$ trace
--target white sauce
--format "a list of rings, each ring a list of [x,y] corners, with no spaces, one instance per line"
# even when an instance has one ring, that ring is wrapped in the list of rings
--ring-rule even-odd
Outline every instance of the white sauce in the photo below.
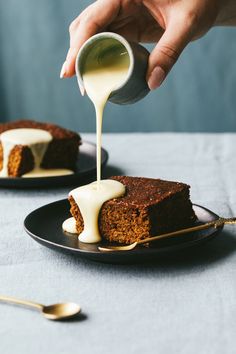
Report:
[[[48,145],[52,140],[52,135],[48,131],[40,129],[26,128],[16,128],[18,129],[13,129],[3,132],[0,136],[1,143],[3,148],[3,167],[0,173],[0,177],[8,177],[8,167],[9,157],[13,148],[17,145],[23,145],[29,147],[32,153],[34,160],[34,169],[21,177],[37,177],[56,176],[61,175],[72,174],[73,171],[66,169],[42,169],[40,166],[48,146]]]
[[[111,92],[119,88],[126,79],[130,63],[128,54],[124,47],[121,46],[113,52],[111,51],[104,56],[103,60],[99,60],[96,54],[91,53],[91,57],[88,56],[84,69],[83,79],[85,90],[95,107],[96,117],[97,152],[97,179],[98,185],[101,178],[101,141],[102,131],[103,111]]]
[[[34,168],[33,170],[21,176],[24,178],[31,178],[48,177],[59,176],[70,175],[74,173],[72,170],[66,169],[48,169],[38,168]]]
[[[117,181],[113,180],[101,180],[100,183],[99,188],[97,188],[97,182],[92,183],[75,189],[69,193],[70,197],[71,195],[79,207],[84,223],[84,229],[79,236],[79,241],[89,243],[95,243],[101,241],[101,238],[98,225],[98,221],[99,213],[103,203],[111,199],[121,197],[125,192],[125,186],[121,183]],[[71,233],[76,233],[75,223],[74,218],[69,218],[64,222],[62,226],[64,231]]]
[[[129,56],[124,47],[121,46],[109,52],[103,57],[98,59],[97,53],[92,53],[90,58],[88,55],[84,69],[83,79],[86,92],[95,106],[96,116],[97,151],[97,181],[91,184],[80,187],[71,191],[69,195],[73,197],[79,208],[84,222],[84,230],[79,236],[79,241],[87,243],[95,243],[101,241],[101,236],[99,232],[98,221],[99,212],[104,202],[111,199],[121,197],[125,192],[125,186],[118,181],[110,180],[101,180],[101,140],[103,113],[105,105],[112,91],[118,89],[126,79],[129,67]],[[63,229],[68,232],[74,231],[74,221],[70,221],[71,217],[63,223]]]
[[[71,217],[67,219],[63,222],[62,227],[62,229],[66,232],[73,234],[77,234],[76,225],[76,219],[75,221],[74,217]]]

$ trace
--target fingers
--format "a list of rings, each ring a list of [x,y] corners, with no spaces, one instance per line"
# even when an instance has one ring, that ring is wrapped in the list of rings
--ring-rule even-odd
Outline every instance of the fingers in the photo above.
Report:
[[[75,63],[76,57],[80,48],[86,40],[95,34],[105,29],[113,20],[119,12],[120,6],[120,0],[98,0],[83,11],[77,19],[72,22],[69,28],[70,36],[70,46],[69,50],[67,54],[66,60],[63,65],[61,70],[60,77],[63,78],[73,76],[75,72]]]
[[[191,41],[192,37],[192,32],[193,25],[189,22],[184,20],[180,21],[176,21],[176,20],[169,23],[166,30],[154,49],[150,55],[149,60],[149,64],[147,76],[147,80],[149,88],[153,90],[160,86],[164,80],[166,76],[173,66],[177,60],[179,56],[187,44]]]

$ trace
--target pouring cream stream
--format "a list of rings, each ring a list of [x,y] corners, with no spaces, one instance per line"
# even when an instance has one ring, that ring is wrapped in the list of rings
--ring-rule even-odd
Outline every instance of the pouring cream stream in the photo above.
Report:
[[[112,48],[101,55],[97,52],[90,51],[85,63],[82,75],[85,89],[87,94],[93,103],[95,108],[96,116],[97,159],[97,181],[73,190],[70,194],[78,205],[84,221],[84,230],[79,236],[79,240],[83,242],[90,243],[100,242],[101,238],[99,232],[98,223],[99,211],[105,201],[122,196],[125,192],[125,188],[120,182],[112,180],[101,180],[101,143],[103,115],[104,108],[111,93],[118,88],[124,83],[127,76],[130,62],[128,53],[124,47],[120,45]],[[63,224],[64,231],[71,232],[75,231],[75,221],[69,217]]]

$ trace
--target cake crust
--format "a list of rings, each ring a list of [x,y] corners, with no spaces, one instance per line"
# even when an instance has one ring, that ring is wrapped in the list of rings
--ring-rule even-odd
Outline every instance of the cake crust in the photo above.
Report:
[[[81,139],[79,134],[70,130],[66,129],[54,124],[50,123],[39,122],[32,120],[21,119],[21,120],[14,121],[5,123],[0,123],[0,134],[8,130],[20,128],[25,128],[42,129],[47,131],[51,134],[53,138],[57,139],[74,138],[75,138],[80,141]]]

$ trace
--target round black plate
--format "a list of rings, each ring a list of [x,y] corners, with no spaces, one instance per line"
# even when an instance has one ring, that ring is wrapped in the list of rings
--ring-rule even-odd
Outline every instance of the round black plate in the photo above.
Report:
[[[83,141],[79,149],[78,159],[77,164],[77,169],[75,173],[70,175],[60,176],[43,177],[27,178],[14,178],[10,177],[6,178],[0,178],[0,187],[17,188],[24,188],[51,187],[66,186],[76,184],[82,180],[89,177],[95,175],[96,171],[96,145],[89,142]],[[108,160],[108,152],[102,148],[101,157],[102,167],[106,164]]]
[[[87,244],[78,241],[78,237],[73,235],[69,236],[64,234],[62,230],[62,224],[64,220],[70,216],[69,210],[70,206],[68,201],[66,199],[54,202],[37,209],[29,214],[24,221],[24,226],[27,233],[38,242],[47,247],[61,251],[74,254],[80,257],[84,257],[96,261],[111,263],[126,263],[144,261],[152,259],[156,259],[160,256],[166,254],[199,244],[215,236],[222,228],[211,228],[171,239],[158,241],[150,248],[140,246],[131,251],[113,252],[106,253],[98,250],[98,246],[103,245],[106,243],[96,244]],[[200,223],[204,223],[216,220],[220,217],[207,209],[198,205],[194,205],[194,209]]]

